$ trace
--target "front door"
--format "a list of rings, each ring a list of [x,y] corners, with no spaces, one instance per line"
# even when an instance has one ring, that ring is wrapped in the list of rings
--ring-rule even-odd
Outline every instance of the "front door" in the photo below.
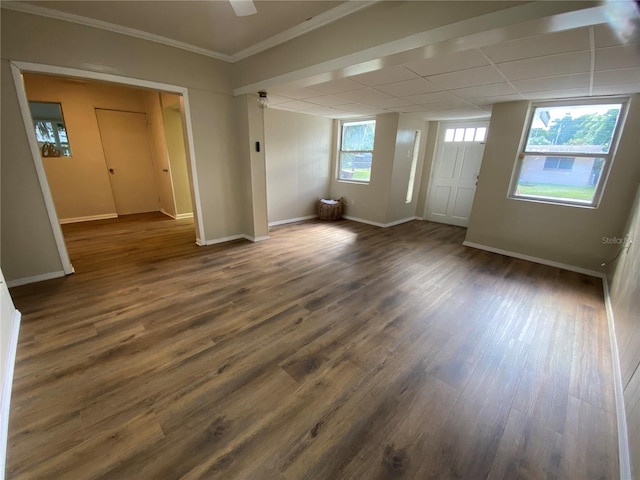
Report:
[[[465,227],[468,225],[483,154],[488,122],[465,122],[463,123],[442,123],[440,127],[425,211],[427,220]]]
[[[160,211],[159,198],[154,175],[148,135],[146,115],[142,113],[97,109],[96,110],[101,139],[115,203],[117,214],[122,215],[155,211]]]

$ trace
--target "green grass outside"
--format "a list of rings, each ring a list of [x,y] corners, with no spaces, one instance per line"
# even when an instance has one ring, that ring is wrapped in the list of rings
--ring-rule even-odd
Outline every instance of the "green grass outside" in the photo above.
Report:
[[[553,198],[560,198],[591,202],[595,193],[595,186],[567,186],[548,184],[526,184],[528,185],[518,184],[518,192],[520,195],[535,196]]]
[[[370,170],[362,169],[356,169],[354,172],[353,178],[354,180],[369,181],[370,179]]]
[[[364,169],[357,169],[353,171],[351,176],[344,175],[347,173],[351,173],[351,170],[343,170],[343,174],[342,179],[346,180],[365,181],[370,181],[370,170]]]

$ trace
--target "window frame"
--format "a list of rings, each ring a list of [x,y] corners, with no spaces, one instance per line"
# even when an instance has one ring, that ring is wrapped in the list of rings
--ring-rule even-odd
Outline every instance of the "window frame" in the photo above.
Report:
[[[339,126],[337,152],[337,160],[336,164],[337,168],[336,176],[338,182],[353,183],[363,185],[367,185],[371,183],[371,177],[373,170],[373,155],[375,148],[375,129],[377,126],[377,122],[375,117],[362,117],[364,118],[344,119],[339,120]],[[372,150],[343,150],[344,126],[348,124],[367,123],[371,121],[374,125],[374,144]],[[358,154],[361,153],[370,153],[372,158],[370,171],[369,180],[362,180],[350,178],[342,178],[342,153]]]
[[[621,135],[623,131],[627,116],[630,97],[626,96],[613,96],[609,97],[598,97],[578,98],[531,102],[527,114],[527,118],[520,142],[509,188],[507,198],[515,200],[549,204],[555,205],[595,209],[599,206],[619,144]],[[620,113],[612,135],[612,139],[608,153],[593,153],[571,152],[560,150],[548,152],[541,152],[527,151],[526,147],[533,123],[536,108],[545,107],[564,107],[598,105],[602,104],[621,104]],[[592,201],[588,203],[576,200],[547,197],[542,197],[516,193],[524,161],[527,156],[538,156],[561,157],[604,159],[602,169],[594,193]]]
[[[60,157],[55,158],[69,158],[73,157],[67,124],[61,102],[41,101],[33,100],[28,100],[32,126],[34,131],[38,145],[40,148],[42,155],[42,145],[45,143],[53,143],[55,147],[60,153]],[[60,118],[42,116],[34,117],[33,112],[31,109],[31,104],[42,104],[57,105],[60,113]],[[47,123],[51,124],[55,142],[42,142],[38,140],[38,123]],[[61,124],[67,139],[66,143],[62,142],[60,138],[60,129],[59,124]]]

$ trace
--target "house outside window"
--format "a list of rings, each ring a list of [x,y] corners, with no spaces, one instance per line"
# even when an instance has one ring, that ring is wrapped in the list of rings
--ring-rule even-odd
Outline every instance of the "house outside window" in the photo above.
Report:
[[[575,158],[569,157],[546,157],[544,165],[544,170],[564,170],[571,171],[575,162]]]
[[[341,131],[338,179],[345,181],[364,183],[370,183],[373,154],[375,134],[375,120],[363,120],[357,121],[341,122]]]
[[[595,207],[599,201],[606,178],[611,166],[622,127],[627,99],[609,99],[556,102],[534,104],[530,115],[525,143],[519,155],[514,178],[510,192],[512,198]]]

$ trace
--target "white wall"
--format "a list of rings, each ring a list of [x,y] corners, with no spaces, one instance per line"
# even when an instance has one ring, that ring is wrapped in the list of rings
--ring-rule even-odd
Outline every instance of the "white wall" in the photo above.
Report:
[[[11,298],[5,280],[0,270],[0,478],[4,478],[8,431],[9,414],[13,373],[18,336],[18,332],[20,320],[20,312],[16,310]]]
[[[162,113],[166,145],[170,168],[170,176],[173,188],[177,216],[191,214],[193,211],[189,181],[184,136],[182,125],[182,116],[180,110],[178,101],[177,105],[163,108]]]
[[[621,254],[615,266],[612,278],[610,294],[612,309],[615,321],[615,331],[618,348],[624,394],[624,399],[632,473],[632,478],[640,478],[640,280],[640,187],[639,185],[627,227],[620,238],[625,238],[626,242],[622,244],[617,244],[617,248],[629,245]]]
[[[419,184],[423,166],[426,141],[426,125],[421,119],[410,115],[400,114],[396,140],[394,160],[387,213],[386,224],[413,218],[416,214],[416,210],[418,203]],[[418,150],[417,164],[414,181],[414,190],[411,202],[406,204],[406,198],[413,154],[416,131],[421,132]]]
[[[278,222],[315,215],[317,198],[323,198],[329,195],[333,130],[333,121],[329,119],[274,109],[265,109],[265,142],[268,214],[269,222]]]
[[[416,217],[424,218],[426,212],[425,210],[429,184],[433,166],[433,161],[436,151],[437,139],[440,123],[435,121],[425,123],[425,134],[424,158],[422,172],[421,171],[416,210]]]
[[[152,155],[154,171],[159,193],[161,210],[170,216],[175,217],[176,211],[169,161],[165,138],[165,132],[160,97],[161,93],[150,91],[145,92],[145,105],[148,119],[150,143]]]
[[[338,158],[338,144],[340,132],[340,122],[335,120],[334,131],[334,147],[330,189],[332,198],[344,197],[347,203],[345,214],[349,217],[378,225],[386,225],[403,220],[411,219],[415,216],[420,197],[420,187],[426,142],[426,124],[418,117],[396,113],[389,113],[376,116],[376,127],[370,184],[337,180]],[[412,158],[414,133],[418,130],[422,132],[418,155],[418,161],[414,183],[414,194],[411,202],[406,204],[406,196]]]
[[[395,155],[396,136],[398,131],[399,113],[389,113],[376,116],[376,126],[370,183],[366,184],[337,180],[338,157],[337,150],[333,152],[330,192],[332,198],[344,197],[347,202],[345,214],[351,217],[377,224],[386,224],[388,202]],[[334,131],[336,148],[339,137],[340,121],[335,121]]]
[[[250,240],[262,240],[268,238],[267,199],[266,168],[264,141],[264,112],[257,102],[257,95],[242,95],[235,98],[236,130],[240,152],[243,177],[242,182],[232,187],[242,190],[245,204],[249,206],[245,213],[248,224],[246,235]],[[256,141],[261,145],[260,152],[256,151]]]
[[[638,162],[640,122],[640,95],[634,95],[631,99],[626,125],[609,176],[604,194],[598,208],[584,208],[511,199],[507,197],[511,178],[528,112],[528,102],[515,102],[496,104],[493,109],[477,188],[466,238],[469,242],[595,271],[602,271],[600,264],[615,255],[615,248],[602,242],[602,236],[621,236],[640,176],[640,162]]]

